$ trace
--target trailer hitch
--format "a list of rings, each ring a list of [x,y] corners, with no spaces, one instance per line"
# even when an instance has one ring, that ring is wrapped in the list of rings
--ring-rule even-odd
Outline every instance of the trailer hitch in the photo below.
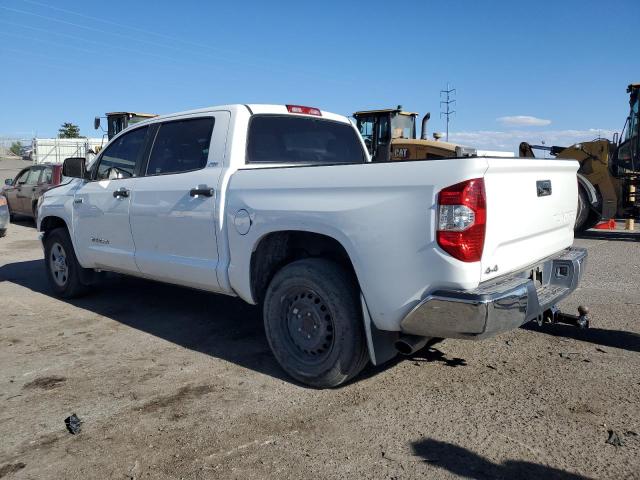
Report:
[[[590,325],[589,311],[587,307],[581,306],[578,307],[578,315],[569,314],[561,311],[557,306],[553,306],[538,317],[537,324],[541,326],[546,323],[555,324],[563,324],[572,325],[582,329],[588,329]]]

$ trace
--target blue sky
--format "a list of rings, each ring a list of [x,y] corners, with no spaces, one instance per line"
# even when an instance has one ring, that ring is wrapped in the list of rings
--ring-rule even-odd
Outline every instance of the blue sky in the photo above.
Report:
[[[449,81],[457,90],[456,114],[451,124],[452,139],[477,147],[513,150],[521,139],[563,144],[621,130],[627,111],[626,84],[640,81],[639,42],[640,4],[638,0],[473,1],[357,2],[338,1],[224,2],[172,1],[0,0],[0,136],[53,136],[64,121],[80,124],[82,135],[95,136],[93,117],[106,111],[123,110],[163,113],[225,103],[299,103],[345,114],[364,108],[402,105],[408,110],[433,113],[429,131],[445,129],[439,117],[439,92]]]

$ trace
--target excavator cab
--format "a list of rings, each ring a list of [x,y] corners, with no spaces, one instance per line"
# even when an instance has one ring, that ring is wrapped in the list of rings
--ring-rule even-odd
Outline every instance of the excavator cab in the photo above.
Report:
[[[121,131],[127,128],[128,126],[156,116],[158,116],[154,114],[127,112],[112,112],[106,113],[107,127],[107,136],[109,140]],[[101,117],[95,117],[94,122],[94,128],[96,129],[100,128],[100,123]]]

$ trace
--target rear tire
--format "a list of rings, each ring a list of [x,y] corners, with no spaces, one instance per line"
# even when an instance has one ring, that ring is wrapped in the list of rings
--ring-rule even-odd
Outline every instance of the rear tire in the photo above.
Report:
[[[577,214],[575,223],[574,227],[574,231],[581,232],[587,228],[585,228],[587,219],[589,215],[589,207],[590,203],[587,195],[585,191],[582,187],[578,187],[578,199]]]
[[[0,238],[4,237],[6,234],[6,229],[0,229]]]
[[[77,260],[69,234],[66,228],[57,228],[48,233],[44,242],[45,262],[45,266],[49,283],[56,296],[64,298],[73,298],[82,295],[88,290],[87,285],[83,284],[81,280],[81,276],[84,270]]]
[[[310,386],[321,388],[335,387],[355,377],[368,363],[368,355],[357,283],[349,272],[336,263],[324,259],[310,258],[292,262],[276,273],[267,290],[263,308],[266,336],[276,359],[285,371],[295,379]]]

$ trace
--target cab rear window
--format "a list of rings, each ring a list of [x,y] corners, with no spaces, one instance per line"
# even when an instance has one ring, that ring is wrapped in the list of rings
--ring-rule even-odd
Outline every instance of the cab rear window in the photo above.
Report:
[[[248,163],[334,164],[347,163],[362,163],[366,161],[366,157],[356,131],[350,125],[323,119],[291,116],[265,115],[257,115],[251,118],[248,135],[247,158]]]

